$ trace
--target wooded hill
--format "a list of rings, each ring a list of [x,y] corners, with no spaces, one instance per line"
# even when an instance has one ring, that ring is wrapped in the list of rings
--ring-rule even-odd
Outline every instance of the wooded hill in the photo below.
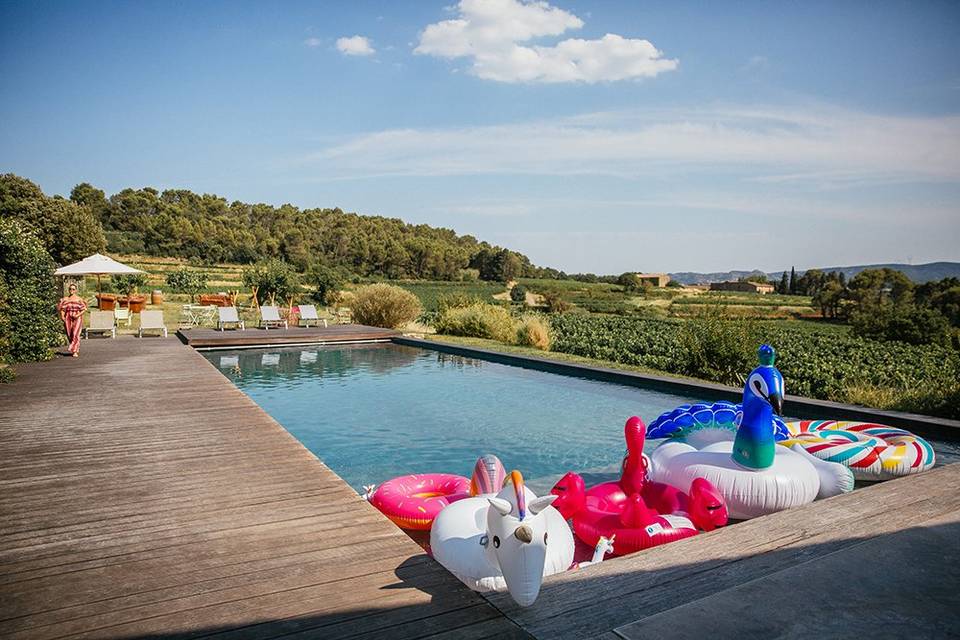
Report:
[[[303,272],[320,263],[361,276],[439,280],[481,279],[506,280],[518,277],[555,277],[558,271],[534,267],[526,256],[444,228],[408,224],[398,219],[344,212],[338,208],[301,209],[292,205],[250,204],[208,194],[197,194],[187,190],[125,189],[109,197],[91,184],[81,183],[72,190],[69,201],[92,213],[102,226],[108,252],[194,259],[213,263],[232,262],[246,264],[272,258],[281,258]],[[25,179],[8,174],[5,179],[29,185],[34,196],[40,189]]]

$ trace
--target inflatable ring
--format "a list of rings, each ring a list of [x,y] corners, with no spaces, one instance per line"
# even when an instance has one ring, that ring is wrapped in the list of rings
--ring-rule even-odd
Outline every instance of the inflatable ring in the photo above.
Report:
[[[401,528],[417,530],[429,530],[440,511],[452,502],[470,496],[471,480],[455,474],[430,473],[402,476],[385,482],[379,486],[370,498],[370,503]]]
[[[806,420],[786,423],[791,437],[779,443],[788,446],[798,444],[811,454],[823,460],[843,464],[853,472],[855,479],[865,481],[879,481],[922,472],[934,467],[935,455],[933,448],[926,440],[905,430],[874,423],[826,420]]]

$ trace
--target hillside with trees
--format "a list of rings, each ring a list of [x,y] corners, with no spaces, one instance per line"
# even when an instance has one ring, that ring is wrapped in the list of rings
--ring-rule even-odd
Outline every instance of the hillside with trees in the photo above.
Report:
[[[109,252],[187,258],[216,263],[251,263],[280,258],[302,273],[317,265],[325,265],[364,277],[442,280],[479,279],[505,281],[517,277],[552,277],[557,271],[535,267],[526,256],[444,228],[408,224],[398,219],[344,212],[338,208],[301,209],[287,203],[278,207],[262,203],[252,204],[184,190],[125,189],[111,196],[85,182],[72,189],[70,201],[92,212],[102,225]]]

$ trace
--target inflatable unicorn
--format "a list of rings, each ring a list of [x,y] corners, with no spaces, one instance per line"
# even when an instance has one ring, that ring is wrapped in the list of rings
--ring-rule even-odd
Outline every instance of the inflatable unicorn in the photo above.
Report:
[[[486,494],[457,501],[444,508],[434,520],[429,540],[434,558],[470,588],[477,591],[508,591],[519,606],[529,606],[537,599],[543,577],[568,570],[573,562],[575,544],[570,530],[564,518],[551,504],[558,496],[550,495],[538,497],[526,487],[520,471],[512,471],[509,480],[496,495]]]
[[[773,416],[781,414],[784,391],[783,375],[774,367],[775,351],[770,345],[762,345],[759,350],[760,365],[750,373],[744,388],[742,416],[733,440],[714,442],[698,449],[687,443],[669,440],[655,449],[651,456],[650,478],[688,491],[696,478],[703,477],[717,488],[726,501],[730,517],[737,519],[747,519],[808,503],[819,497],[827,497],[852,490],[854,482],[852,472],[842,465],[821,460],[808,453],[799,444],[789,448],[777,445],[775,435],[777,424]]]

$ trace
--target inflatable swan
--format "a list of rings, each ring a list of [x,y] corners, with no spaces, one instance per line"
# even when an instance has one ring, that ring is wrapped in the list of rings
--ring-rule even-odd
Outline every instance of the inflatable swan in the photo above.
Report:
[[[603,539],[615,539],[614,555],[626,554],[695,535],[702,529],[708,531],[727,523],[727,513],[723,498],[704,478],[694,479],[688,495],[669,485],[650,481],[647,477],[647,462],[642,453],[645,437],[645,427],[640,417],[631,417],[624,426],[628,451],[619,481],[602,483],[586,490],[582,477],[575,473],[567,473],[550,491],[559,497],[553,505],[566,518],[572,519],[574,532],[586,545],[595,546]]]
[[[818,459],[797,445],[791,448],[775,445],[774,413],[781,415],[784,389],[782,374],[774,367],[775,351],[770,345],[762,345],[759,350],[760,365],[748,376],[743,395],[743,413],[733,441],[718,441],[699,449],[682,442],[668,441],[658,447],[651,455],[651,478],[688,491],[696,477],[705,478],[718,489],[726,501],[730,517],[736,519],[748,519],[808,503],[819,497],[827,497],[852,490],[854,482],[852,473],[844,466]]]
[[[519,606],[529,606],[537,599],[543,577],[565,571],[572,565],[574,554],[574,540],[566,521],[551,504],[558,496],[552,495],[538,497],[526,487],[520,471],[513,471],[507,484],[494,496],[489,494],[462,499],[445,507],[434,520],[430,538],[430,544],[434,558],[470,588],[477,591],[508,591]]]

